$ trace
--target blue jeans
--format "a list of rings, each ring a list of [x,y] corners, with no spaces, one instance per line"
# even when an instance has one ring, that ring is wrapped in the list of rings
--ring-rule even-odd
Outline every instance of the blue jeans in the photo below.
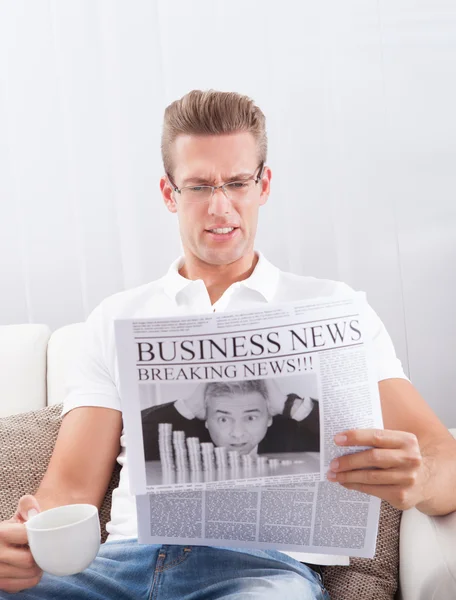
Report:
[[[45,573],[37,586],[15,594],[0,592],[0,599],[35,600],[209,600],[217,599],[232,600],[237,598],[249,600],[329,600],[329,595],[323,588],[320,577],[313,569],[277,551],[246,550],[195,546],[190,547],[173,545],[142,545],[131,539],[104,543],[94,561],[84,572],[72,576],[56,577]]]

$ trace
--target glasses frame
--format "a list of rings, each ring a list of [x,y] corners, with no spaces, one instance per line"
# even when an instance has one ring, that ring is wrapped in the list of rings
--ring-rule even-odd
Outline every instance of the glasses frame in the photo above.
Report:
[[[168,173],[166,175],[172,187],[174,192],[181,194],[183,190],[198,187],[207,188],[211,188],[212,192],[210,198],[211,200],[216,190],[221,189],[224,194],[226,198],[230,199],[227,193],[226,186],[235,183],[244,183],[253,180],[256,186],[263,177],[265,165],[263,160],[252,175],[246,179],[226,182],[218,186],[214,186],[207,184],[195,185],[183,186],[182,188],[178,188]],[[196,203],[199,202],[208,201],[209,199],[205,200],[192,201]],[[259,173],[255,178],[255,174],[259,169]]]

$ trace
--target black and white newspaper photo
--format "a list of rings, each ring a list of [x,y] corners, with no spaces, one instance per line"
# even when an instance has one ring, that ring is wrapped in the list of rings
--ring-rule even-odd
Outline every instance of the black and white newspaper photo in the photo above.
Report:
[[[315,372],[297,376],[190,383],[151,384],[146,382],[138,384],[141,404],[141,416],[147,487],[183,483],[219,482],[229,480],[244,480],[269,476],[315,474],[314,478],[320,478],[320,427],[318,379]]]

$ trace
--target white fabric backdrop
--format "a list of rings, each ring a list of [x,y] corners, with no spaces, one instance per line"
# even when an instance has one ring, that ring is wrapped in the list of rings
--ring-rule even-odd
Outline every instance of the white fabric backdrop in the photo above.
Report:
[[[269,163],[273,171],[272,195],[261,216],[258,245],[281,269],[342,280],[367,291],[369,300],[385,322],[409,374],[439,415],[449,424],[456,424],[456,382],[453,376],[456,280],[456,117],[456,8],[452,0],[283,0],[117,0],[0,0],[0,252],[1,278],[0,323],[48,323],[52,328],[82,320],[106,295],[159,277],[180,250],[176,222],[161,203],[157,182],[162,172],[159,148],[163,107],[192,88],[234,90],[251,95],[266,112],[270,144]]]

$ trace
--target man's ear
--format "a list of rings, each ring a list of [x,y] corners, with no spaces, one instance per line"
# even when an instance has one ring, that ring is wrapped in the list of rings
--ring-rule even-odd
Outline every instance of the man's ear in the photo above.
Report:
[[[259,183],[261,187],[260,205],[264,205],[267,201],[270,193],[270,184],[272,176],[272,172],[269,167],[265,166],[263,172],[263,176]]]
[[[164,201],[166,206],[170,212],[175,213],[177,212],[177,206],[173,196],[174,194],[173,189],[167,177],[163,176],[160,180],[160,188],[162,195]]]
[[[208,425],[206,420],[205,423],[205,428],[208,429]]]
[[[273,421],[273,417],[270,415],[269,414],[267,425],[269,427],[271,426]]]

